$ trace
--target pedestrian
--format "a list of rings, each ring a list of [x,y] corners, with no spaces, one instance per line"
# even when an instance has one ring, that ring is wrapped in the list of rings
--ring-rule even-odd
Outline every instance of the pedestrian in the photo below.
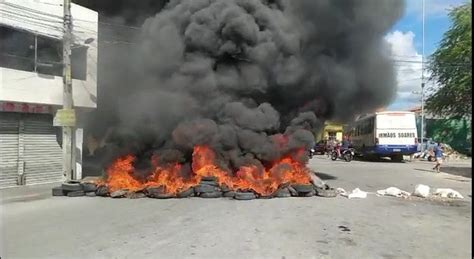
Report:
[[[440,167],[443,161],[443,153],[441,145],[441,143],[438,143],[434,148],[434,153],[436,161],[436,164],[434,168],[433,166],[433,170],[437,170],[436,171],[438,174],[440,171]]]

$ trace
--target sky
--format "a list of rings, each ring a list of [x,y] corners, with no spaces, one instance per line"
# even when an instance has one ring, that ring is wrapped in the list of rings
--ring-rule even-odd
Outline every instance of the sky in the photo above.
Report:
[[[421,105],[421,74],[422,68],[421,64],[422,56],[422,0],[407,0],[406,8],[404,16],[399,21],[385,37],[391,48],[391,54],[395,62],[395,66],[397,73],[397,79],[398,89],[396,99],[386,108],[389,110],[405,110],[417,107]],[[443,33],[448,30],[451,24],[448,15],[448,11],[454,7],[463,4],[467,0],[425,0],[425,58],[428,58],[436,49],[443,36]],[[425,89],[434,86],[432,82],[427,82]],[[429,76],[425,71],[425,77]]]

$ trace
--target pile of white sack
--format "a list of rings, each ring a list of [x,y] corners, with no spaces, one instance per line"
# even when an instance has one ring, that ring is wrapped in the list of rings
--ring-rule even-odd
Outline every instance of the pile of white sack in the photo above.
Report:
[[[390,196],[394,197],[407,198],[411,196],[426,198],[431,197],[429,196],[436,197],[456,199],[463,199],[464,197],[458,192],[454,190],[447,188],[438,188],[431,192],[431,188],[429,186],[421,184],[417,184],[414,191],[413,194],[395,187],[391,187],[382,190],[378,190],[375,194],[378,196]],[[358,188],[354,189],[352,192],[348,192],[341,188],[337,188],[337,193],[342,196],[350,199],[355,198],[366,198],[367,194],[371,194],[373,193],[363,191]]]
[[[435,189],[433,193],[430,193],[430,187],[426,185],[421,184],[417,184],[419,185],[416,185],[415,190],[413,194],[414,196],[426,198],[430,196],[437,196],[442,198],[463,199],[464,197],[458,192],[452,189],[448,188],[439,188]]]

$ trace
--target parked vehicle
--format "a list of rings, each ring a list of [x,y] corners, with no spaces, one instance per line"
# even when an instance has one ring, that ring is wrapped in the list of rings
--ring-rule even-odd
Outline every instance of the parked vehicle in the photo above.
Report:
[[[340,159],[342,159],[347,162],[351,162],[353,159],[355,155],[355,150],[352,148],[341,149],[340,145],[331,152],[331,160],[335,161],[339,158]],[[338,150],[340,150],[340,157],[338,154]]]
[[[326,140],[322,140],[315,144],[314,150],[315,154],[319,154],[324,155],[327,151],[327,142]]]
[[[416,153],[418,148],[418,143],[415,113],[402,111],[386,111],[364,116],[356,120],[351,126],[347,134],[351,137],[352,143],[358,154],[363,156],[388,157],[395,161],[402,161],[404,155],[411,155]]]

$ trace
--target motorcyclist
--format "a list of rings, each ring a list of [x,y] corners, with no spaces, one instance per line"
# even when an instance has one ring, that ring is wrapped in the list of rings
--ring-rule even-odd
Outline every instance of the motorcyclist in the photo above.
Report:
[[[338,157],[341,157],[341,150],[345,150],[349,148],[350,146],[350,142],[347,136],[344,136],[341,145],[340,143],[340,148],[337,148]]]
[[[333,137],[329,137],[329,139],[327,143],[327,151],[328,157],[332,151],[336,148],[336,143],[337,145],[335,138]]]

